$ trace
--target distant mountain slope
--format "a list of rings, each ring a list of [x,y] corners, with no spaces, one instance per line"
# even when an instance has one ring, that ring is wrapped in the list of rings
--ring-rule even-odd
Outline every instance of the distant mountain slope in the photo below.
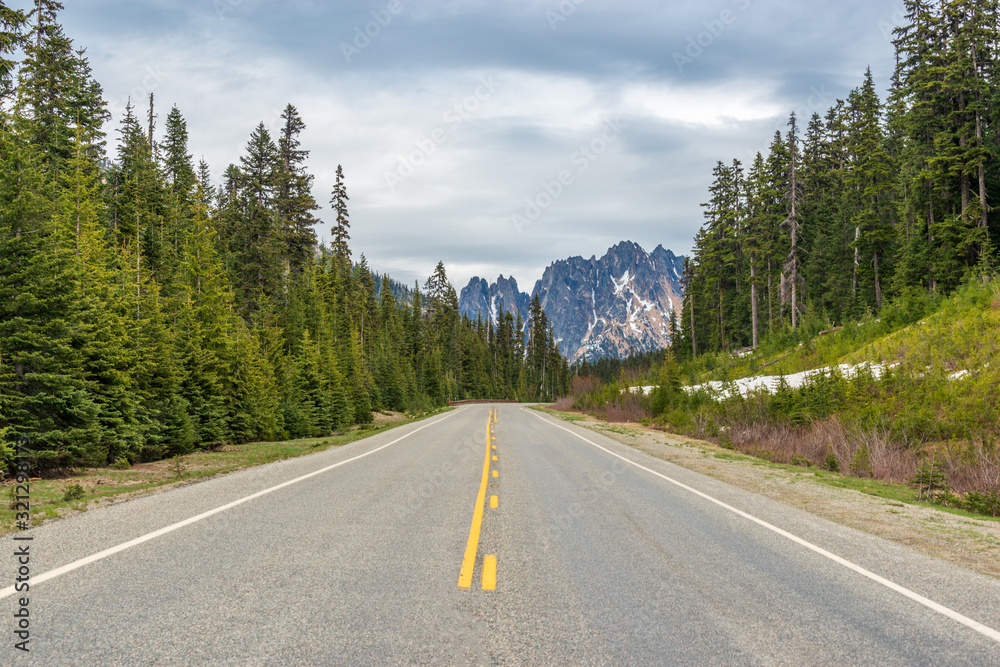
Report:
[[[527,320],[530,297],[519,290],[516,280],[512,277],[507,279],[501,274],[496,282],[488,284],[486,280],[478,277],[472,279],[466,287],[461,290],[459,297],[460,311],[474,320],[481,316],[484,321],[491,321],[496,327],[500,316],[507,312],[514,313],[515,319],[519,312],[523,321]]]
[[[390,278],[390,290],[395,298],[396,303],[409,305],[412,301],[413,295],[413,288]],[[372,276],[374,284],[376,299],[381,299],[381,295],[383,275],[377,272],[373,272]]]
[[[550,265],[534,286],[531,295],[539,294],[544,309],[550,321],[561,351],[572,362],[586,355],[588,359],[607,357],[623,358],[629,354],[659,349],[668,345],[670,338],[670,312],[680,315],[682,291],[680,282],[683,260],[661,246],[649,254],[636,243],[625,241],[611,248],[603,257],[586,259],[579,256],[557,261]],[[518,290],[516,281],[502,277],[495,284],[488,284],[483,278],[474,278],[460,294],[460,310],[472,318],[482,315],[495,323],[498,315],[506,311],[519,312],[525,320],[530,296]]]

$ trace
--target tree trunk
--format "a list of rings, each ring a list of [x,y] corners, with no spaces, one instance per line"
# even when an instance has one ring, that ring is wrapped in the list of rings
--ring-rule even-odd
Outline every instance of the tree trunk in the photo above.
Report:
[[[797,328],[798,318],[797,286],[799,281],[797,248],[798,236],[797,203],[798,198],[797,165],[797,145],[796,120],[794,112],[789,122],[791,129],[789,136],[790,172],[790,210],[788,219],[791,249],[787,268],[791,282],[791,321],[793,329]]]
[[[751,288],[751,305],[752,327],[752,346],[755,350],[759,345],[758,298],[755,262],[751,259],[750,264]]]
[[[151,159],[156,159],[153,155],[154,139],[153,140],[154,120],[154,93],[150,92],[149,97],[148,126],[148,142],[150,150]]]
[[[768,327],[769,333],[773,333],[773,273],[771,260],[769,258],[768,263],[768,284],[767,288],[768,308]]]
[[[978,103],[975,117],[976,121],[976,134],[978,153],[977,175],[978,179],[979,191],[980,215],[979,226],[984,229],[988,228],[988,210],[986,190],[986,180],[983,153],[983,141],[981,112],[982,102],[982,94],[977,92],[977,101]],[[972,53],[973,57],[973,70],[974,74],[977,78],[981,78],[981,74],[979,70],[976,51],[974,46]]]
[[[693,358],[697,357],[696,329],[695,326],[695,317],[694,296],[689,294],[690,316],[691,337],[692,345],[692,350]]]
[[[720,279],[718,290],[718,299],[719,335],[719,343],[720,349],[727,349],[725,330],[724,311],[724,294],[722,286],[722,282]]]
[[[879,258],[878,251],[876,250],[873,255],[874,280],[875,286],[875,291],[876,305],[877,309],[880,309],[882,304],[882,291],[880,283],[878,262]]]
[[[855,232],[854,255],[854,259],[852,277],[852,299],[856,304],[857,298],[857,291],[859,267],[859,249],[860,227],[856,226]]]
[[[928,244],[933,250],[934,234],[933,236],[934,216],[933,202],[929,202],[928,235]],[[936,279],[933,274],[934,264],[930,263],[928,266],[928,285],[930,293],[936,293]]]

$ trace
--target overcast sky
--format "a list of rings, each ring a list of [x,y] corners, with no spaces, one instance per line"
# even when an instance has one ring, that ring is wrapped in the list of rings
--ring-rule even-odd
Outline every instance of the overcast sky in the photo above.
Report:
[[[575,255],[600,255],[620,240],[634,240],[650,251],[659,243],[679,254],[689,253],[716,160],[749,162],[794,110],[802,116],[824,111],[860,83],[869,64],[881,91],[888,86],[893,60],[890,29],[900,18],[900,2],[891,0],[504,0],[64,0],[63,24],[77,46],[85,48],[114,116],[108,135],[118,126],[126,100],[156,96],[160,121],[175,103],[188,121],[191,153],[208,161],[217,182],[227,164],[237,161],[258,122],[277,129],[284,105],[294,103],[307,125],[302,137],[321,204],[322,238],[329,237],[329,194],[338,162],[343,165],[350,199],[354,257],[365,254],[373,268],[405,282],[424,279],[442,259],[457,290],[475,274],[490,279],[513,274],[527,291],[551,261]]]

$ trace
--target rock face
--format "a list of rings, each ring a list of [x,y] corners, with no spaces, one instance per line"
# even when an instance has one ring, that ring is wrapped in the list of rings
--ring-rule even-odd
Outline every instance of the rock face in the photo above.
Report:
[[[681,278],[683,259],[660,245],[650,254],[635,243],[626,241],[614,246],[601,259],[576,257],[555,262],[547,268],[531,293],[539,295],[562,353],[573,363],[585,355],[591,360],[603,357],[624,358],[630,354],[660,349],[670,344],[670,313],[675,311],[679,320],[682,301]],[[493,321],[506,310],[520,313],[525,320],[530,299],[528,295],[517,291],[516,281],[502,277],[491,286],[484,279],[474,278],[460,295],[460,310],[474,319],[480,313]]]
[[[519,290],[516,280],[512,277],[507,279],[501,274],[496,283],[488,284],[485,279],[474,277],[465,288],[461,290],[459,297],[460,312],[467,315],[473,320],[481,316],[484,321],[491,321],[496,327],[500,316],[509,311],[516,317],[519,312],[523,321],[526,321],[531,297]]]

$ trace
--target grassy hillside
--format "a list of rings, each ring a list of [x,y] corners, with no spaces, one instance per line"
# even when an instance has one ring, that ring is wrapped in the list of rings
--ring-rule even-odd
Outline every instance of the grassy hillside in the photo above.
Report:
[[[658,386],[649,396],[626,391],[625,382],[600,386],[578,382],[573,400],[575,407],[616,419],[642,420],[674,432],[715,441],[740,452],[778,462],[821,467],[855,477],[914,483],[923,497],[1000,516],[1000,283],[969,285],[945,301],[912,294],[885,308],[878,319],[870,316],[837,329],[820,320],[806,321],[798,331],[785,331],[769,336],[755,353],[706,355],[679,365],[668,360],[645,377],[634,377],[626,384]],[[826,368],[797,388],[721,393],[706,388],[691,392],[690,386],[762,375],[779,376]],[[843,373],[838,368],[856,368]]]

